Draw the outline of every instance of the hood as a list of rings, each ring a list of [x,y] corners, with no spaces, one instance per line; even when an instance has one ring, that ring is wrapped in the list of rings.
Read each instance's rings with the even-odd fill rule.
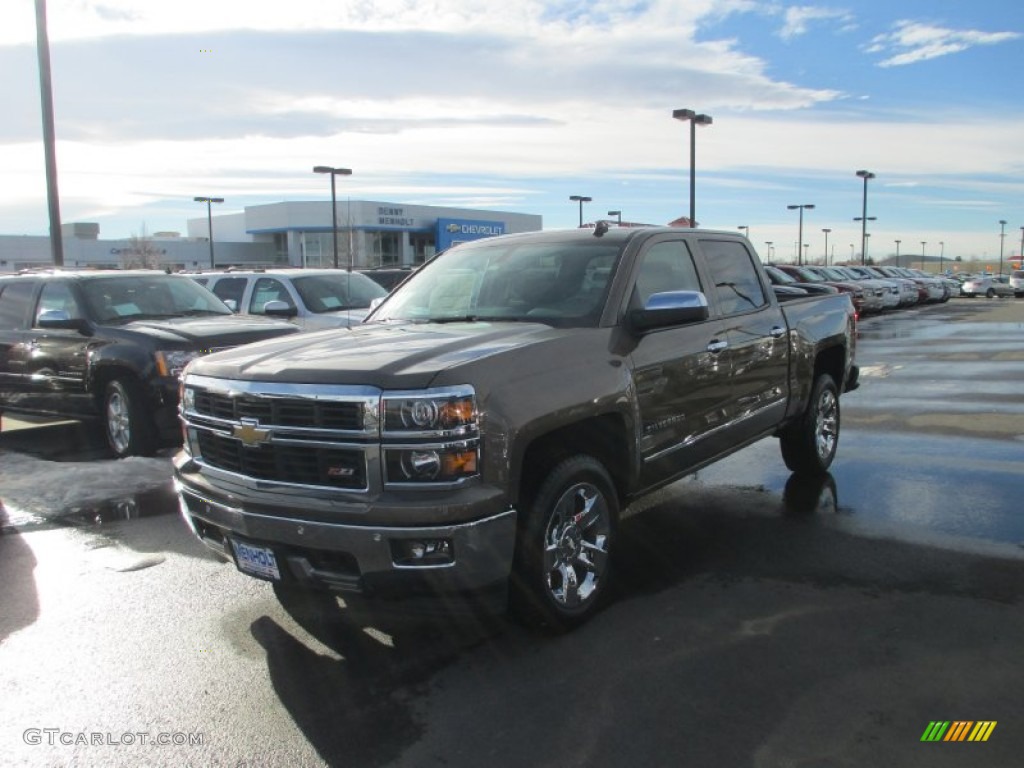
[[[160,342],[200,348],[214,348],[232,346],[297,333],[298,327],[286,322],[259,317],[232,315],[171,318],[155,320],[141,320],[117,326],[118,330],[142,334]]]
[[[375,324],[304,334],[225,351],[196,360],[189,369],[190,373],[221,378],[259,381],[322,384],[370,385],[385,389],[428,387],[439,372],[515,349],[545,342],[564,335],[568,332],[540,324],[468,322],[444,324]]]

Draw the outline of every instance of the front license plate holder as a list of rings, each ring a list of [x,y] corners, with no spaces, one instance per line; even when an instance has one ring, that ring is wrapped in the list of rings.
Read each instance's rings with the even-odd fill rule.
[[[255,577],[271,581],[281,581],[281,576],[274,551],[269,548],[260,546],[232,538],[230,539],[237,567],[241,571]]]

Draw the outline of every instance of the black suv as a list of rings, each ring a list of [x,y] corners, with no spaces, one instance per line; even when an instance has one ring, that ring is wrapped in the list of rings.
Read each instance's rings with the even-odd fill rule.
[[[197,355],[299,331],[294,325],[280,320],[235,315],[213,294],[187,277],[151,271],[111,271],[69,272],[55,271],[0,277],[0,411],[103,421],[109,447],[115,456],[148,455],[161,446],[179,444],[182,436],[177,420],[178,378],[185,365]]]

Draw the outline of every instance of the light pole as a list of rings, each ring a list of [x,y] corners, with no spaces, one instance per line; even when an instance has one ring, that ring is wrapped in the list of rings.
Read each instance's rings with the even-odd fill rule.
[[[828,236],[832,229],[830,228],[822,228],[822,232],[823,232],[825,236],[824,251],[824,259],[823,263],[828,267]]]
[[[940,275],[943,271],[944,251],[944,241],[939,241],[940,249],[940,260],[939,271]]]
[[[772,255],[773,241],[765,241],[765,245],[767,246],[768,259],[768,263],[771,264],[772,262]],[[1024,230],[1024,227],[1021,228]]]
[[[744,231],[744,235],[749,241],[749,226],[745,225],[739,225],[736,229]]]
[[[803,222],[803,214],[805,209],[815,209],[815,204],[794,204],[792,205],[786,205],[789,210],[799,209],[799,227],[797,255],[798,261],[798,265],[802,265],[802,256],[800,246],[803,242],[802,238]]]
[[[579,204],[579,227],[582,228],[583,224],[583,215],[582,211],[584,202],[591,202],[592,198],[588,196],[572,195],[568,198],[572,201],[577,201]]]
[[[862,216],[860,220],[862,221],[862,264],[866,263],[866,258],[865,254],[866,248],[866,221],[869,220],[867,216],[867,188],[869,179],[875,178],[875,174],[866,170],[857,170],[856,175],[863,179],[862,212]]]
[[[621,214],[620,210],[607,211],[607,215],[612,216],[617,216],[617,225],[621,227],[622,221]]]
[[[921,260],[921,269],[924,269],[925,259],[925,251],[926,241],[920,241],[922,246]]]
[[[331,182],[332,222],[333,248],[333,264],[335,269],[339,268],[338,259],[338,241],[336,195],[335,177],[338,175],[343,175],[347,176],[352,174],[352,170],[345,168],[339,168],[328,166],[314,166],[313,173],[330,174]],[[349,258],[348,271],[352,271],[352,253],[350,248]]]
[[[1021,226],[1021,244],[1019,256],[1020,256],[1020,269],[1024,270],[1024,226]]]
[[[1005,230],[1006,220],[1000,220],[999,222],[1001,227],[1000,240],[1000,259],[998,276],[1002,276],[1004,247],[1005,239]]]
[[[900,267],[900,248],[901,240],[897,239],[895,240],[896,248],[896,268]]]
[[[876,217],[873,216],[869,217],[855,217],[852,219],[856,222],[865,222],[862,226],[862,257],[861,262],[863,265],[866,261],[867,255],[866,257],[867,242],[869,235],[864,229],[867,220],[875,221]]]
[[[215,269],[214,250],[212,227],[212,222],[211,203],[223,203],[225,198],[213,197],[194,197],[194,202],[203,202],[207,204],[208,220],[208,235],[210,262],[210,270]]]
[[[672,118],[690,122],[690,201],[689,216],[691,228],[696,227],[695,210],[695,153],[696,125],[704,126],[713,124],[713,118],[705,114],[697,114],[693,109],[675,109],[672,114]]]

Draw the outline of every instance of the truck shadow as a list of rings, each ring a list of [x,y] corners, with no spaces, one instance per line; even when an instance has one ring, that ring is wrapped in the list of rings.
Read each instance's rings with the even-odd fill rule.
[[[39,615],[39,601],[35,581],[36,560],[32,551],[20,534],[7,526],[8,514],[0,501],[0,596],[2,594],[3,614],[0,618],[0,643],[4,642],[10,635],[34,623]]]
[[[312,621],[306,614],[291,617],[323,646],[318,650],[270,616],[262,616],[251,623],[251,634],[265,652],[269,677],[277,696],[312,747],[328,765],[387,765],[421,738],[423,727],[416,705],[425,695],[430,678],[472,650],[482,650],[488,657],[522,654],[528,645],[541,642],[500,617],[422,617],[376,616],[364,619],[361,613],[339,608],[335,602],[335,609]]]

